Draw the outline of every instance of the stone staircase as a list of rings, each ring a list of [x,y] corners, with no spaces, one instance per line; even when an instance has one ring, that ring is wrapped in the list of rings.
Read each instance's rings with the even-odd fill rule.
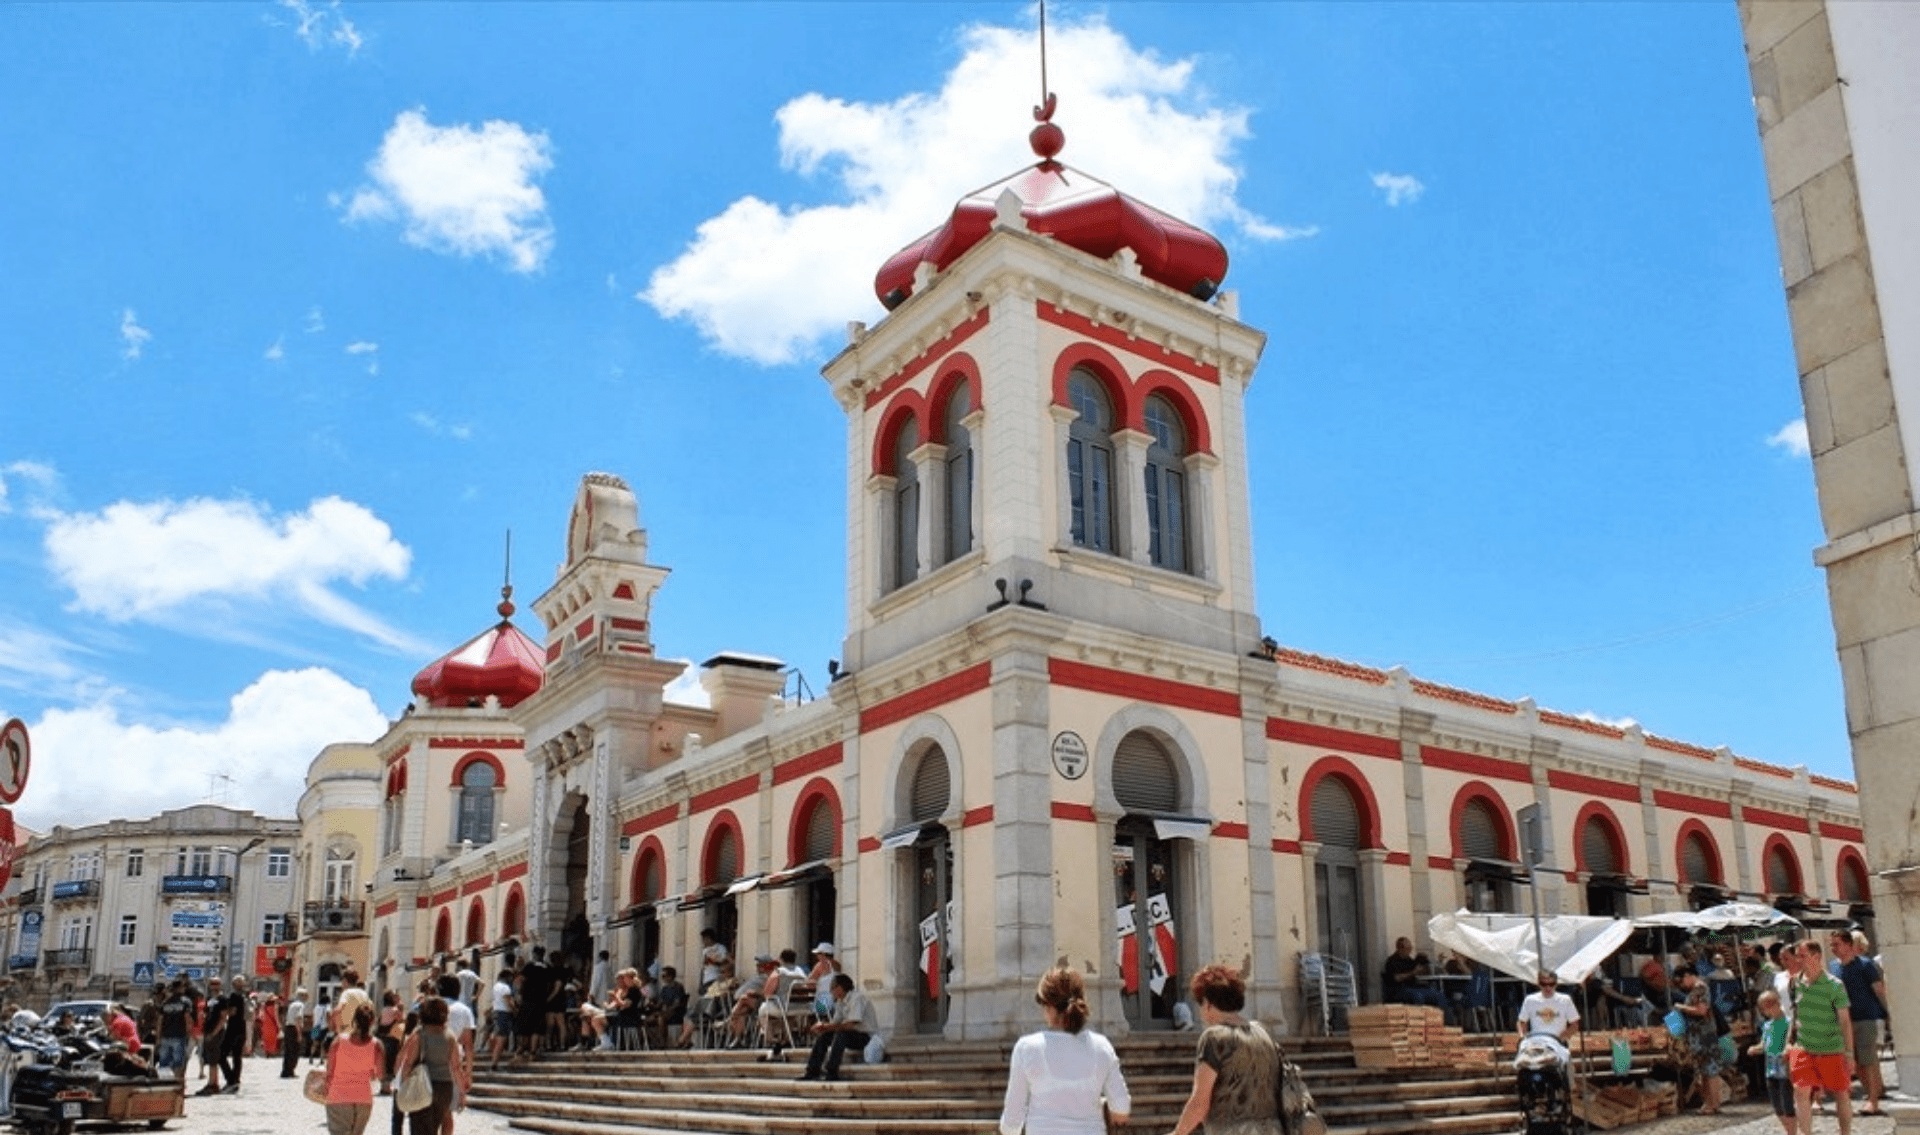
[[[916,1038],[897,1042],[886,1065],[843,1065],[844,1083],[796,1083],[805,1053],[788,1063],[759,1063],[757,1053],[720,1051],[554,1053],[535,1063],[478,1072],[471,1104],[506,1115],[515,1128],[552,1135],[809,1135],[822,1132],[874,1135],[979,1135],[995,1128],[1005,1085],[1010,1043],[922,1041]],[[1289,1052],[1302,1066],[1333,1135],[1492,1135],[1517,1129],[1520,1123],[1512,1074],[1503,1064],[1470,1071],[1356,1068],[1344,1039],[1289,1040]],[[1117,1042],[1134,1102],[1131,1129],[1148,1134],[1172,1128],[1191,1086],[1194,1035],[1168,1033]]]

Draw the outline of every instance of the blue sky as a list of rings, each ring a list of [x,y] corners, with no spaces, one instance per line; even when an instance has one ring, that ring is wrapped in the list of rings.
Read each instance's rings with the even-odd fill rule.
[[[371,740],[405,704],[414,672],[490,623],[510,528],[521,626],[541,637],[528,603],[552,581],[580,474],[615,471],[637,489],[654,560],[673,569],[653,612],[659,652],[696,660],[727,648],[782,656],[820,689],[843,632],[844,421],[817,374],[848,319],[877,320],[871,273],[967,192],[1031,161],[1024,140],[1038,89],[1031,8],[1014,4],[336,4],[290,3],[0,5],[0,459],[0,710],[34,729],[36,768],[17,815],[36,829],[213,800],[290,815],[307,762],[327,740]],[[1829,620],[1811,550],[1821,539],[1740,35],[1733,3],[1421,4],[1072,4],[1050,8],[1051,72],[1069,163],[1219,234],[1245,319],[1271,335],[1248,405],[1261,616],[1284,644],[1614,721],[1763,760],[1851,776]]]

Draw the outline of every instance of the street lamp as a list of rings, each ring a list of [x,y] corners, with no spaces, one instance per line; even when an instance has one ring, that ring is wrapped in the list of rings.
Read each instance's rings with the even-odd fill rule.
[[[248,852],[264,844],[267,837],[256,836],[238,850],[227,847],[217,847],[217,851],[233,853],[234,859],[233,875],[230,881],[229,902],[231,913],[228,926],[229,940],[227,955],[223,960],[230,975],[242,972],[244,959],[238,957],[239,893],[239,883],[242,857]]]

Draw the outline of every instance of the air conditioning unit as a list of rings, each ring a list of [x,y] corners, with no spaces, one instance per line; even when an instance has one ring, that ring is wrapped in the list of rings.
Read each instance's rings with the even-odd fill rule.
[[[332,929],[339,929],[345,927],[348,922],[348,916],[346,911],[338,909],[333,909],[325,912],[324,921],[327,928]]]

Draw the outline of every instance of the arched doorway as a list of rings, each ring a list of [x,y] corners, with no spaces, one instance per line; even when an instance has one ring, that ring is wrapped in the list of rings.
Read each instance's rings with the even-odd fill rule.
[[[576,962],[592,959],[592,941],[584,932],[587,928],[586,901],[592,827],[587,801],[584,797],[576,797],[570,816],[566,840],[561,951],[562,956],[572,956]]]
[[[837,888],[831,868],[815,868],[794,888],[794,924],[800,940],[794,947],[803,958],[816,943],[837,941]],[[800,826],[796,865],[824,865],[838,859],[840,815],[831,798],[824,793],[814,797],[806,807]]]
[[[1457,857],[1467,861],[1463,879],[1465,907],[1474,912],[1506,912],[1516,910],[1514,889],[1515,885],[1511,830],[1505,815],[1491,798],[1478,794],[1465,796],[1458,806],[1455,834]]]
[[[1373,979],[1368,933],[1364,918],[1365,908],[1360,854],[1365,830],[1361,803],[1350,783],[1340,775],[1325,775],[1314,784],[1310,800],[1311,834],[1318,847],[1314,864],[1314,885],[1318,952],[1353,963],[1356,983],[1364,1000],[1371,1000]]]
[[[911,845],[911,875],[905,907],[912,923],[906,928],[908,956],[916,960],[914,1021],[917,1031],[924,1033],[941,1032],[945,1027],[950,1000],[949,981],[952,969],[949,923],[953,915],[953,857],[950,833],[939,821],[951,804],[952,790],[948,756],[941,746],[930,743],[920,752],[911,777],[908,819],[916,826]]]
[[[1112,856],[1115,908],[1115,929],[1123,1003],[1128,1021],[1135,1030],[1172,1027],[1173,1005],[1181,999],[1175,912],[1182,910],[1183,888],[1175,841],[1162,838],[1157,819],[1180,815],[1183,797],[1178,766],[1164,744],[1152,733],[1138,729],[1122,738],[1115,751],[1112,768],[1113,793],[1124,814],[1116,825]]]

